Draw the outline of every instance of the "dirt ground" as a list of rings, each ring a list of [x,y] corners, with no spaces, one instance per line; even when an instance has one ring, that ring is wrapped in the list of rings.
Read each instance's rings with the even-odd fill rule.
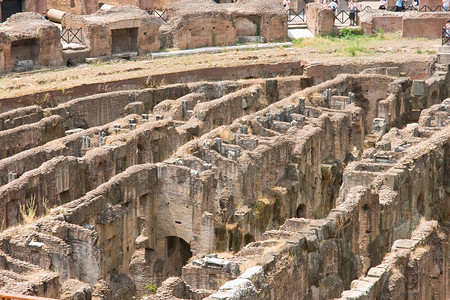
[[[129,78],[141,77],[179,71],[183,71],[200,68],[235,66],[252,64],[297,61],[328,63],[345,62],[380,61],[391,61],[400,62],[404,60],[427,60],[436,55],[441,40],[411,39],[402,39],[399,34],[386,34],[383,39],[355,40],[348,41],[340,39],[332,40],[321,38],[304,40],[292,47],[266,50],[231,51],[215,54],[202,54],[187,56],[162,58],[153,60],[148,57],[142,57],[135,61],[117,60],[104,63],[92,63],[70,68],[62,68],[51,70],[41,70],[25,73],[8,74],[0,78],[0,99],[24,95],[36,92],[58,89],[66,89],[88,83],[98,83]],[[353,53],[348,49],[357,49]]]

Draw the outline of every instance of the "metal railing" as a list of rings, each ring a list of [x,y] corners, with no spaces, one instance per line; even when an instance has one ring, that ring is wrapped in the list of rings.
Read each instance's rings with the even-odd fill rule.
[[[442,46],[450,46],[450,29],[448,29],[445,27],[443,28],[442,29]]]
[[[435,12],[439,11],[443,12],[446,11],[442,5],[437,6],[432,8],[427,5],[425,5],[419,8],[415,6],[411,5],[412,6],[403,7],[402,12],[407,11],[431,12]],[[288,21],[291,22],[297,21],[306,22],[305,9],[303,9],[297,12],[292,9],[287,10],[288,17]],[[342,11],[337,11],[334,15],[335,20],[339,23],[344,24],[349,21],[349,12],[345,10],[340,10]],[[365,6],[364,8],[360,9],[356,9],[355,13],[355,17],[357,20],[358,13],[369,9],[376,9],[369,6]],[[389,11],[395,11],[397,7],[392,7]],[[162,16],[165,11],[161,14]]]
[[[421,12],[435,12],[437,11],[442,12],[449,11],[447,10],[441,5],[439,5],[433,8],[431,8],[427,5],[422,6],[419,10]]]
[[[165,22],[167,22],[167,16],[163,16],[166,14],[167,10],[164,10],[160,12],[161,11],[154,10],[150,10],[147,12],[151,15],[156,16],[163,20]]]
[[[427,5],[422,6],[419,8],[416,6],[411,5],[409,6],[405,6],[399,11],[401,12],[410,11],[429,12],[444,12],[448,11],[442,5],[434,6],[436,7],[431,7]],[[391,11],[396,11],[397,7],[395,6],[388,9]]]
[[[287,11],[288,17],[288,21],[291,22],[298,20],[297,21],[305,22],[306,21],[305,14],[305,9],[300,10],[298,13],[291,9],[290,9],[288,10]]]
[[[342,11],[336,13],[334,16],[335,20],[342,24],[346,23],[349,19],[350,18],[349,14],[350,13],[344,10],[340,10]],[[355,13],[355,17],[356,19],[357,10]]]
[[[350,14],[349,12],[345,10],[342,10],[334,14],[334,19],[341,24],[345,24],[350,18]],[[355,14],[355,20],[357,20],[359,12],[364,11],[368,9],[373,9],[369,6],[367,6],[360,10],[358,9],[356,9]]]
[[[53,298],[38,297],[36,296],[21,295],[17,294],[5,293],[0,293],[0,300],[57,300]]]
[[[73,42],[75,40],[76,42],[83,43],[83,39],[82,28],[76,29],[67,29],[63,27],[61,33],[61,39],[65,42],[69,44]]]

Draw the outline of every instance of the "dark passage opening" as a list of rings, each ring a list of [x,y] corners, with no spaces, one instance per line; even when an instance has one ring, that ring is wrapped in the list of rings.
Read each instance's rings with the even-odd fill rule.
[[[297,209],[296,212],[296,217],[299,218],[306,218],[306,206],[304,204],[300,204]]]
[[[179,237],[179,242],[180,248],[179,248],[182,264],[183,267],[192,256],[192,251],[190,250],[190,246],[187,242],[180,238]]]
[[[174,236],[166,236],[167,254],[167,276],[181,276],[182,268],[192,256],[192,252],[190,249],[190,245],[186,241],[181,238]]]
[[[128,28],[124,29],[120,29],[112,30],[112,53],[114,54],[118,53],[131,52],[138,52],[138,45],[137,40],[138,32],[138,28]]]
[[[22,12],[22,0],[5,0],[1,3],[1,7],[2,21],[3,22],[12,15],[19,12]]]
[[[249,234],[245,234],[244,239],[244,244],[246,245],[252,242],[255,242],[255,239],[253,235]]]
[[[22,39],[24,40],[13,41],[11,44],[11,55],[14,60],[15,65],[19,62],[28,61],[32,64],[38,64],[40,50],[39,45],[39,39]]]

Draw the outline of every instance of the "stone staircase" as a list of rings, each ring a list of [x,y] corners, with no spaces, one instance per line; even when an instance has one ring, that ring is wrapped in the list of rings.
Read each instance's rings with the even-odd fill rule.
[[[295,29],[307,29],[307,24],[304,22],[298,21],[294,21],[296,22],[289,22],[288,25],[288,30]]]

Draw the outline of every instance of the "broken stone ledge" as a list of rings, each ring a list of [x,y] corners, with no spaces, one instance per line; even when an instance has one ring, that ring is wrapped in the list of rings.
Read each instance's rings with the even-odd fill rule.
[[[256,50],[276,48],[279,47],[291,47],[293,44],[290,42],[285,42],[283,43],[267,43],[257,44],[241,45],[222,47],[223,46],[211,47],[206,47],[193,49],[172,51],[164,52],[153,53],[150,55],[152,59],[159,58],[174,56],[181,56],[188,55],[201,54],[220,53],[228,51],[247,50],[256,49]]]

